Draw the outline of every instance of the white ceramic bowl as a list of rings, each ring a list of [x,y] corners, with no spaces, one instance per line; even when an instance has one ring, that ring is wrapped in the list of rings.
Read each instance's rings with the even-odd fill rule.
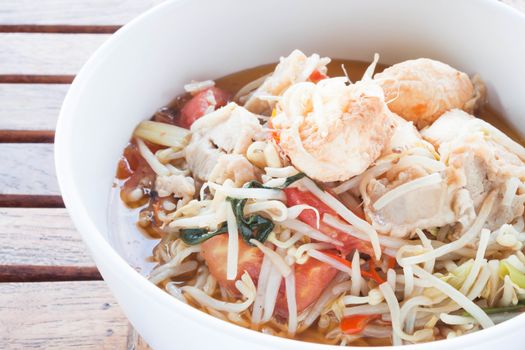
[[[336,349],[332,347],[289,340],[262,334],[221,321],[178,301],[150,283],[125,262],[108,242],[108,199],[118,159],[136,124],[181,92],[183,84],[193,79],[209,79],[272,61],[296,48],[336,58],[370,60],[375,52],[381,53],[381,63],[394,63],[410,58],[429,57],[441,60],[469,73],[479,72],[487,83],[491,104],[502,112],[514,126],[524,133],[525,101],[525,16],[493,0],[403,0],[399,1],[381,0],[311,0],[221,0],[167,1],[149,11],[121,29],[96,52],[78,74],[64,102],[57,127],[55,155],[58,178],[66,205],[75,224],[89,248],[99,269],[127,316],[146,341],[155,349]],[[523,348],[521,338],[525,324],[525,314],[492,328],[454,339],[406,347],[412,349],[514,349]]]

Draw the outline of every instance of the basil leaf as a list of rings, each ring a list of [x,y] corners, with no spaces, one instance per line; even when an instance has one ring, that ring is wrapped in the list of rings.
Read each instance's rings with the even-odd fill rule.
[[[286,188],[292,184],[293,183],[301,179],[306,176],[306,174],[301,172],[297,174],[286,178],[283,184],[283,185],[276,187],[268,187],[255,180],[253,180],[247,183],[242,187],[246,188],[254,188],[275,189],[282,189]]]
[[[268,236],[275,226],[271,220],[259,215],[254,214],[244,219],[244,209],[247,199],[238,199],[227,197],[227,200],[230,201],[237,223],[241,236],[246,243],[252,245],[249,241],[253,238],[263,243],[264,243]]]
[[[180,237],[183,241],[185,243],[189,245],[195,245],[203,242],[217,235],[222,234],[227,232],[227,223],[223,222],[217,230],[212,232],[208,230],[202,228],[198,228],[180,229]]]
[[[260,242],[264,243],[273,229],[275,225],[271,220],[259,215],[251,215],[246,222],[246,224],[250,229],[254,238]]]
[[[255,180],[252,180],[242,186],[245,188],[260,188],[267,189],[271,189],[273,188],[267,187],[263,185],[259,182]]]
[[[244,241],[251,245],[250,240],[252,238],[264,243],[274,227],[274,223],[270,220],[260,215],[252,215],[247,218],[244,218],[244,207],[248,199],[236,199],[228,197],[227,200],[230,201],[233,211],[235,215],[239,231]],[[199,228],[179,229],[180,237],[187,245],[195,245],[203,242],[217,235],[229,232],[228,231],[227,222],[223,222],[217,230],[211,232],[207,229]]]
[[[297,174],[286,178],[284,183],[283,184],[280,188],[286,188],[292,184],[293,183],[301,179],[306,176],[306,174],[301,172]]]

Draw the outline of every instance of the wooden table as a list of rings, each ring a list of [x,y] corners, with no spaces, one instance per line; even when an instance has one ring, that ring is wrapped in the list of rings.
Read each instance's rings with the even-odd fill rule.
[[[75,74],[90,55],[121,26],[137,15],[160,2],[162,0],[91,0],[79,1],[57,0],[0,0],[0,349],[140,349],[147,348],[134,332],[105,284],[68,216],[61,199],[55,175],[53,160],[53,141],[55,124],[62,101]]]
[[[73,227],[62,202],[55,176],[53,160],[53,141],[56,119],[64,96],[75,74],[91,53],[124,23],[162,0],[92,0],[78,1],[56,0],[1,0],[0,7],[0,349],[71,349],[146,349],[147,347],[134,332],[101,278],[82,241]],[[504,0],[524,11],[525,0]]]

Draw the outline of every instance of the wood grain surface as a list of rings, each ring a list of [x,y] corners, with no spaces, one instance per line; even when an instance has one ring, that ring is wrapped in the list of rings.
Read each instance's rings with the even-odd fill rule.
[[[103,281],[92,281],[89,282],[17,283],[0,283],[0,349],[10,350],[27,349],[126,349],[128,331],[128,322]]]
[[[48,195],[59,195],[60,193],[56,178],[53,157],[53,144],[22,144],[0,143],[0,194]]]
[[[0,52],[0,74],[5,75],[19,74],[60,75],[75,75],[88,58],[102,43],[108,39],[109,35],[101,34],[37,34],[15,33],[0,33],[0,47],[3,48]]]
[[[61,105],[69,86],[65,84],[0,84],[0,130],[54,130]]]
[[[31,265],[73,267],[91,267],[95,266],[86,247],[70,219],[66,209],[32,208],[0,208],[0,256],[0,265]]]
[[[2,0],[2,4],[0,8],[0,24],[21,25],[21,24],[40,25],[48,25],[52,24],[65,25],[123,25],[138,15],[157,4],[161,3],[164,0],[100,0],[80,1],[60,0]]]

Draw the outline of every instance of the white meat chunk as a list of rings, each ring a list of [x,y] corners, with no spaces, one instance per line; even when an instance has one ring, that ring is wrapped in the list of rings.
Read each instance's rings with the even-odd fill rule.
[[[366,216],[376,230],[383,234],[401,237],[410,236],[416,228],[424,229],[437,227],[455,223],[460,217],[473,214],[463,208],[454,206],[456,193],[446,184],[444,171],[445,165],[436,159],[434,147],[423,139],[411,122],[407,122],[401,118],[395,117],[396,126],[390,142],[376,164],[392,162],[392,166],[382,173],[374,174],[374,167],[363,175],[363,183],[361,187],[361,195],[363,199],[363,208]]]
[[[249,181],[257,179],[260,174],[260,170],[254,166],[243,155],[237,154],[223,154],[218,157],[217,163],[210,174],[209,181],[222,184],[228,179],[232,180],[236,187],[240,187]]]
[[[324,182],[346,180],[365,171],[379,156],[388,142],[393,131],[392,114],[385,103],[382,89],[370,80],[349,84],[345,77],[323,79],[316,84],[309,82],[297,83],[286,91],[276,107],[276,114],[271,123],[279,136],[279,146],[295,167],[313,179]]]
[[[463,109],[469,112],[473,112],[474,108],[483,101],[485,93],[484,85],[478,77],[471,81],[467,74],[461,72],[442,62],[426,58],[421,58],[414,60],[408,60],[394,65],[375,75],[374,79],[383,87],[390,110],[396,113],[409,121],[413,121],[418,128],[422,128],[430,124],[446,111],[457,108]]]
[[[390,155],[409,154],[425,156],[429,158],[434,159],[437,155],[433,145],[423,139],[421,135],[415,127],[413,122],[408,122],[394,113],[392,113],[392,117],[394,128],[391,138],[388,141],[381,155],[383,159]]]
[[[442,160],[447,166],[447,180],[449,185],[465,189],[469,195],[462,198],[463,206],[472,206],[477,211],[488,194],[493,190],[497,192],[497,199],[487,222],[488,228],[493,230],[499,228],[502,224],[511,222],[523,214],[525,198],[525,149],[489,123],[468,114],[461,110],[455,109],[444,114],[431,126],[422,132],[423,136],[437,147]]]
[[[224,158],[219,162],[220,158],[225,155],[232,154],[244,157],[248,148],[254,140],[259,140],[264,139],[264,134],[260,123],[256,115],[250,112],[234,103],[229,104],[201,118],[194,122],[191,128],[192,136],[191,140],[185,151],[187,163],[194,177],[202,181],[208,181],[216,166],[229,169],[232,176],[236,174],[239,180],[246,175],[240,176],[238,171],[233,170],[239,166],[239,158]],[[225,166],[225,162],[234,161],[234,165]],[[222,179],[224,176],[219,177],[215,176],[216,179]],[[247,161],[247,165],[253,166]],[[235,176],[231,179],[235,181]]]
[[[184,204],[190,201],[193,197],[195,193],[195,184],[193,178],[191,177],[180,175],[165,175],[163,176],[157,176],[155,183],[155,189],[160,197],[166,197],[172,195],[176,198],[181,198]]]
[[[280,61],[271,75],[265,79],[263,83],[248,97],[244,105],[245,108],[257,114],[270,115],[276,102],[275,97],[281,96],[285,90],[296,83],[307,81],[312,73],[317,70],[320,74],[326,74],[327,70],[326,66],[331,60],[326,57],[321,58],[317,53],[307,57],[304,53],[299,50],[294,50],[289,56],[280,58]]]

